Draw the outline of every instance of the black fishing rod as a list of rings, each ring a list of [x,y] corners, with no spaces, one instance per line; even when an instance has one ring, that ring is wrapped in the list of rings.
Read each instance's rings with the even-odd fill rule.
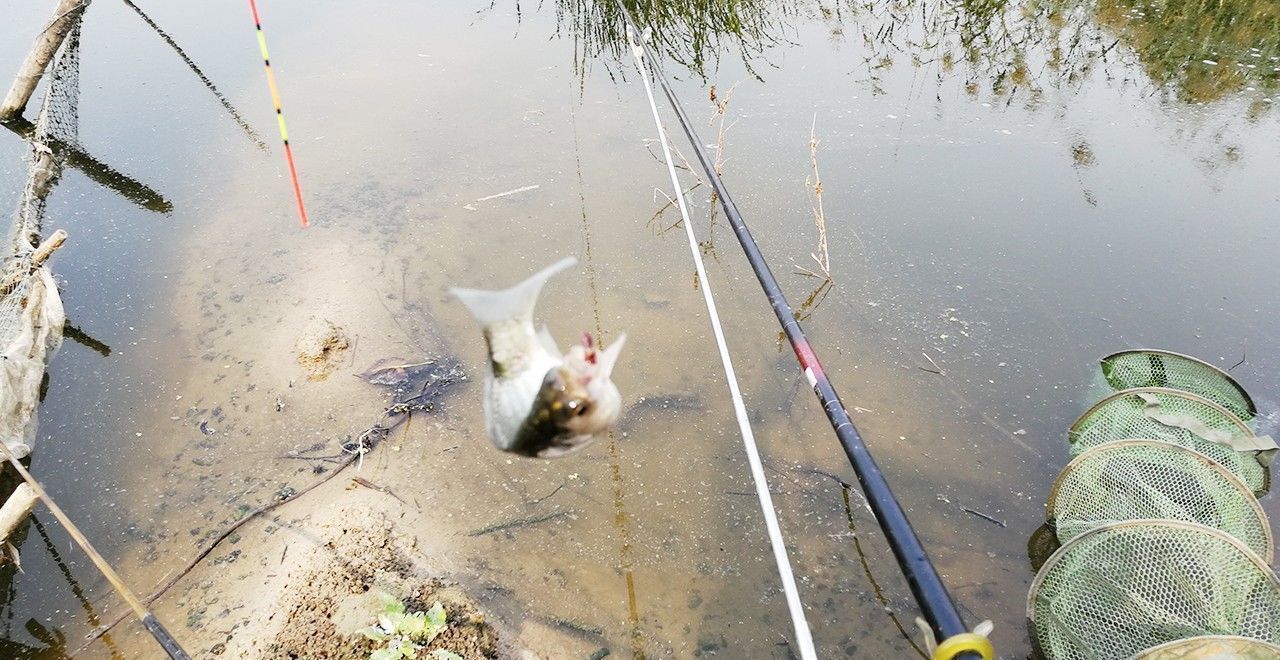
[[[853,468],[875,518],[886,536],[917,603],[940,645],[954,637],[971,635],[934,566],[882,473],[866,446],[835,389],[818,360],[769,266],[692,126],[687,114],[672,89],[658,59],[654,56],[629,10],[617,0],[634,41],[639,44],[695,153],[713,188],[740,244],[781,325]],[[980,655],[965,644],[957,654],[942,656],[974,658]]]

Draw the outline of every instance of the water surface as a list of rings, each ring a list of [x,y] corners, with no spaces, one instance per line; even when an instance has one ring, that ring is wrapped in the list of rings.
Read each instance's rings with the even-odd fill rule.
[[[565,254],[579,254],[584,267],[549,286],[539,309],[563,344],[582,329],[629,333],[617,383],[635,408],[614,437],[569,460],[509,462],[487,446],[475,378],[389,451],[370,456],[361,473],[431,505],[408,524],[502,621],[573,620],[598,630],[578,641],[625,656],[786,657],[790,628],[684,237],[658,189],[671,194],[642,89],[618,39],[620,18],[610,4],[321,4],[280,0],[262,8],[314,228],[298,229],[247,12],[214,4],[147,8],[273,148],[261,151],[164,43],[124,5],[94,3],[84,25],[80,118],[84,149],[165,195],[172,212],[149,211],[71,169],[51,199],[49,228],[66,227],[73,239],[55,260],[71,324],[98,343],[69,341],[52,363],[33,470],[140,592],[148,590],[234,512],[315,477],[283,453],[357,432],[375,418],[383,399],[346,375],[385,355],[457,354],[478,376],[483,342],[447,286],[511,282]],[[723,175],[794,305],[809,299],[819,281],[792,273],[818,246],[811,208],[810,132],[817,136],[833,285],[804,310],[806,330],[969,623],[992,618],[1001,657],[1025,657],[1026,538],[1043,522],[1043,498],[1068,456],[1064,430],[1097,396],[1088,388],[1098,357],[1130,346],[1160,346],[1229,366],[1264,408],[1275,405],[1275,272],[1277,21],[1269,2],[897,2],[867,4],[741,2],[711,17],[675,2],[655,21],[666,67],[707,142],[723,147]],[[821,656],[909,657],[916,608],[860,495],[839,485],[854,481],[723,219],[710,222],[705,186],[691,192],[699,235]],[[41,626],[73,640],[67,649],[12,654],[57,658],[119,603],[46,512],[22,543],[23,573],[6,572],[5,638],[34,650],[49,645]],[[359,339],[329,381],[309,382],[289,353],[311,316],[331,318]],[[157,606],[176,634],[204,654],[231,625],[202,619],[178,591]],[[20,3],[5,8],[0,59],[14,67],[49,8]],[[24,142],[0,139],[0,191],[15,205],[25,179]],[[572,515],[512,533],[466,536],[498,520],[561,511]],[[137,629],[123,628],[113,645],[136,643]],[[113,648],[99,642],[82,657],[110,657]],[[191,579],[205,590],[218,578],[213,569]],[[483,197],[536,184],[535,190],[481,202]],[[710,93],[726,105],[723,136]]]

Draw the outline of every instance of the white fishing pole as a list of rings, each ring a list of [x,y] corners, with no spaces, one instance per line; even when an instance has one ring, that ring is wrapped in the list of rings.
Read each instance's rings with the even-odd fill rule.
[[[643,65],[644,51],[635,40],[643,37],[634,34],[628,25],[627,34],[638,73],[643,83],[656,127],[675,196],[682,218],[711,325],[713,329],[757,494],[795,633],[799,655],[802,660],[818,660],[816,652],[777,517],[759,453],[729,353],[710,285],[673,161],[672,155],[655,101],[651,85]]]

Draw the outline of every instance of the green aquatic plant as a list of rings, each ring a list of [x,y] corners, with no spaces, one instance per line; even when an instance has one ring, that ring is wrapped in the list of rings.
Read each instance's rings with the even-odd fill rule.
[[[403,658],[416,658],[419,651],[447,629],[447,614],[442,604],[437,602],[426,611],[408,613],[403,602],[387,594],[379,594],[383,609],[377,614],[377,623],[356,632],[372,640],[386,643],[384,647],[373,651],[369,660],[399,660]],[[463,660],[458,654],[442,649],[435,649],[427,656],[433,660]]]

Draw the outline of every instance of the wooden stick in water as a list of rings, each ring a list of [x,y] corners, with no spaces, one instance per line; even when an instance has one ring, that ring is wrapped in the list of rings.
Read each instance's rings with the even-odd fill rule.
[[[0,108],[0,121],[20,116],[53,57],[80,15],[89,5],[90,0],[61,0],[56,7],[53,20],[37,37]]]
[[[190,656],[183,650],[159,621],[142,604],[114,570],[89,542],[79,529],[45,491],[42,487],[12,454],[4,444],[0,441],[0,449],[10,464],[63,526],[71,537],[81,548],[113,587],[130,606],[136,615],[170,657],[175,660],[190,660]]]
[[[64,230],[59,229],[42,242],[33,252],[30,268],[25,271],[11,274],[0,284],[0,295],[6,295],[10,293],[24,280],[28,277],[46,261],[50,258],[50,256],[66,242],[68,235]]]

